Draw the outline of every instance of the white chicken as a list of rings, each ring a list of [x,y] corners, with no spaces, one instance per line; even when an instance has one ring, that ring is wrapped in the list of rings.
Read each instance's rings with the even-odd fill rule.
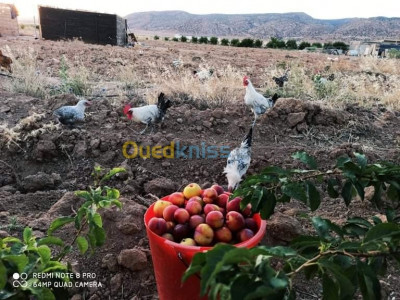
[[[237,188],[243,176],[247,171],[249,167],[251,159],[251,152],[252,136],[253,126],[251,126],[250,130],[239,147],[232,150],[229,155],[227,160],[227,164],[224,170],[224,174],[225,172],[228,182],[228,191],[231,192]]]
[[[76,124],[74,123],[83,122],[85,117],[85,108],[90,105],[91,105],[91,102],[87,100],[83,99],[82,99],[74,106],[63,106],[54,111],[53,114],[57,119],[58,121],[64,125],[69,125],[67,126],[72,127]]]
[[[244,76],[243,80],[243,84],[246,88],[246,93],[244,98],[245,102],[246,105],[249,106],[254,113],[255,117],[253,124],[253,127],[258,117],[259,116],[265,113],[269,108],[273,107],[276,101],[279,97],[276,93],[270,98],[266,98],[261,94],[256,91],[252,84],[247,76]]]
[[[165,100],[164,93],[160,93],[158,97],[158,105],[148,105],[140,107],[131,108],[129,104],[124,107],[124,113],[129,119],[134,121],[138,123],[142,123],[146,124],[146,128],[139,133],[142,134],[147,130],[148,126],[151,126],[151,133],[153,130],[153,125],[156,123],[163,122],[165,114],[167,110],[171,105],[171,101],[169,99]]]

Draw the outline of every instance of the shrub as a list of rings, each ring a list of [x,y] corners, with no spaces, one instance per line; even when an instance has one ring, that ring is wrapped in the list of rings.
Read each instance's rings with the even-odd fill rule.
[[[193,36],[191,40],[192,43],[198,43],[198,38],[194,36]]]
[[[198,42],[201,44],[208,44],[208,38],[204,36],[203,36],[201,37],[200,37]]]
[[[263,45],[263,41],[259,39],[256,39],[254,43],[254,47],[259,48],[261,48]]]
[[[385,275],[389,264],[399,264],[400,218],[393,207],[398,207],[400,200],[400,166],[385,162],[369,165],[364,154],[354,153],[354,158],[342,157],[338,159],[334,169],[324,171],[318,170],[316,160],[304,152],[298,152],[291,156],[306,165],[307,169],[286,169],[272,166],[267,168],[258,175],[249,176],[231,197],[243,196],[241,207],[251,204],[253,212],[260,212],[261,218],[266,219],[273,214],[277,203],[284,203],[294,199],[301,201],[314,211],[320,206],[321,197],[320,190],[324,191],[332,198],[341,197],[348,207],[356,195],[364,200],[364,188],[374,187],[374,194],[370,200],[375,207],[382,208],[381,198],[385,193],[389,200],[385,204],[386,210],[385,221],[376,216],[368,219],[359,217],[349,218],[344,224],[339,225],[318,216],[311,217],[311,223],[315,233],[295,238],[288,247],[280,246],[273,247],[259,246],[250,249],[221,244],[206,252],[200,252],[195,255],[183,278],[185,280],[192,275],[201,273],[201,295],[208,293],[209,299],[295,299],[296,293],[294,282],[296,277],[302,272],[306,279],[318,277],[321,282],[323,299],[351,299],[358,298],[357,293],[365,299],[382,299],[380,276]],[[281,267],[275,267],[279,263]]]
[[[276,48],[274,49],[278,48],[280,49],[285,48],[286,45],[285,42],[277,38],[273,37],[272,37],[270,41],[266,44],[266,48]]]
[[[298,47],[297,48],[297,44],[296,40],[288,40],[286,43],[286,48],[289,49],[297,49]]]
[[[314,43],[313,42],[311,46],[314,47],[318,48],[322,48],[323,46],[321,43],[317,42]]]
[[[221,45],[226,46],[230,45],[229,44],[229,40],[225,38],[224,37],[221,41]]]
[[[185,36],[181,36],[180,39],[181,42],[187,42],[187,37]]]
[[[338,49],[342,49],[343,51],[347,51],[349,49],[349,45],[345,44],[347,43],[342,42],[338,41],[340,42],[335,42],[332,44],[334,48]]]
[[[248,38],[246,38],[242,40],[241,41],[238,46],[241,47],[254,47],[254,39]]]
[[[239,45],[240,41],[239,39],[233,39],[230,41],[230,45],[233,46],[237,47]]]
[[[303,41],[303,42],[300,43],[298,47],[299,50],[302,50],[308,47],[311,47],[311,44],[308,42]]]
[[[155,35],[154,38],[154,40],[159,40],[160,37],[157,35]]]
[[[169,41],[169,37],[164,37],[165,42],[166,41]]]
[[[393,49],[389,49],[388,52],[388,57],[391,58],[395,58],[399,59],[400,57],[400,50],[399,50],[392,48]]]
[[[210,40],[210,44],[217,45],[218,43],[218,38],[216,37],[211,37]]]
[[[171,41],[177,42],[180,40],[176,37],[175,37],[171,39],[173,40]]]

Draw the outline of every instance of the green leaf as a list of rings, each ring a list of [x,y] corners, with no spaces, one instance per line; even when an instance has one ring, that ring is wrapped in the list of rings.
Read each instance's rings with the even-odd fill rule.
[[[295,199],[304,202],[302,203],[306,203],[307,202],[307,198],[303,183],[289,182],[291,183],[284,184],[282,187],[282,192],[288,196]]]
[[[305,152],[297,152],[292,155],[292,157],[295,159],[299,160],[307,165],[312,169],[317,169],[317,164],[314,157],[313,157],[309,155]]]
[[[127,171],[123,168],[119,167],[120,168],[114,168],[107,173],[101,180],[101,182],[107,181],[108,180],[114,176],[115,175],[119,173],[125,172]]]
[[[307,193],[308,203],[307,203],[311,210],[314,211],[319,207],[320,203],[320,194],[319,192],[314,185],[314,184],[309,181],[306,181],[306,189]]]
[[[381,294],[379,281],[374,272],[370,269],[368,265],[364,263],[357,259],[357,277],[359,286],[364,300],[370,300],[381,299]]]
[[[327,191],[328,193],[331,198],[337,198],[339,197],[339,193],[335,190],[334,186],[337,185],[337,181],[334,179],[330,179],[328,180],[328,184]]]
[[[356,190],[362,201],[364,200],[365,193],[364,190],[364,186],[361,185],[359,181],[353,181],[353,184]]]
[[[94,236],[96,241],[95,245],[98,246],[102,246],[104,243],[106,238],[106,234],[104,229],[100,227],[95,227],[93,231]]]
[[[26,227],[25,228],[23,232],[23,239],[26,245],[27,244],[28,244],[32,236],[32,228]]]
[[[63,246],[64,244],[63,240],[57,237],[52,236],[48,236],[48,237],[41,238],[37,243],[38,246],[45,245],[52,245]]]
[[[24,254],[20,254],[22,255],[6,255],[2,257],[2,259],[11,263],[15,264],[19,273],[22,273],[24,269],[29,262],[29,261],[28,257]]]
[[[349,180],[348,179],[342,189],[341,195],[343,198],[345,202],[346,206],[350,206],[349,205],[352,199],[352,191],[353,185],[351,181]]]
[[[81,254],[85,254],[88,249],[88,246],[89,248],[88,242],[85,237],[81,236],[78,236],[76,241],[77,243],[78,248]]]
[[[333,275],[335,283],[336,282],[338,287],[339,297],[341,299],[352,299],[356,289],[355,287],[342,268],[338,265],[326,259],[320,259],[318,262],[320,266],[326,269],[326,271],[331,272],[329,273]]]
[[[397,201],[399,201],[400,195],[400,191],[392,184],[391,183],[387,191],[387,195],[390,200],[394,203]]]
[[[118,200],[114,199],[113,201],[112,199],[112,204],[116,205],[119,209],[122,209],[122,203]]]
[[[371,200],[371,202],[375,204],[377,207],[381,207],[382,195],[382,183],[378,183],[374,184],[374,194]]]
[[[2,261],[0,260],[0,291],[3,290],[7,282],[7,270]],[[0,297],[1,296],[1,292],[0,293]]]
[[[51,251],[49,247],[45,245],[42,245],[38,247],[37,250],[39,254],[43,265],[46,265],[49,261],[51,258]]]
[[[99,213],[95,213],[92,217],[91,220],[96,226],[101,227],[102,227],[102,219]]]
[[[274,211],[276,204],[276,199],[275,194],[272,193],[268,191],[268,192],[264,194],[263,198],[263,202],[260,210],[260,215],[262,219],[268,219],[274,212]]]
[[[77,196],[83,198],[87,201],[91,201],[92,199],[91,194],[87,191],[76,191],[75,194]]]
[[[331,279],[327,273],[323,273],[325,274],[322,277],[323,297],[322,299],[325,300],[340,300],[339,294],[339,290],[335,282]]]
[[[206,254],[203,252],[199,252],[195,254],[189,267],[185,272],[182,278],[182,282],[186,281],[189,277],[199,272],[201,269],[206,260]]]
[[[120,193],[118,189],[108,189],[106,193],[107,197],[107,198],[112,199],[119,199],[120,195]]]
[[[328,241],[335,239],[330,233],[330,231],[332,231],[336,233],[341,237],[343,237],[343,230],[338,226],[330,221],[331,220],[323,219],[318,216],[312,218],[312,223],[318,235],[325,240]]]
[[[357,162],[360,166],[361,168],[365,168],[367,165],[367,159],[365,155],[363,154],[357,153],[355,152],[354,154],[356,158]]]
[[[400,236],[400,225],[392,223],[381,223],[371,228],[367,233],[363,241],[365,243],[375,240],[380,240],[385,237],[389,236],[396,235]]]
[[[47,232],[49,236],[52,235],[53,232],[59,228],[65,225],[74,221],[74,218],[72,217],[60,217],[56,219],[51,223],[51,224]]]

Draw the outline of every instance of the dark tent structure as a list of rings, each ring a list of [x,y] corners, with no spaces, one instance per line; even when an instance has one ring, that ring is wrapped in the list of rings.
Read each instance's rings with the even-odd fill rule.
[[[41,36],[42,38],[50,40],[70,39],[77,38],[87,43],[100,44],[105,44],[118,45],[122,46],[127,44],[127,24],[125,19],[113,14],[106,14],[93,12],[61,9],[51,7],[39,6],[39,13]]]

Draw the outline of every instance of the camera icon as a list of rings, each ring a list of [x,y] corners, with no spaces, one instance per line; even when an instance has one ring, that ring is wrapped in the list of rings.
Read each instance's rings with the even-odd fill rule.
[[[28,285],[26,280],[28,277],[29,276],[25,273],[14,273],[12,277],[14,279],[12,283],[13,287],[17,288],[18,287],[24,287],[24,289]]]

